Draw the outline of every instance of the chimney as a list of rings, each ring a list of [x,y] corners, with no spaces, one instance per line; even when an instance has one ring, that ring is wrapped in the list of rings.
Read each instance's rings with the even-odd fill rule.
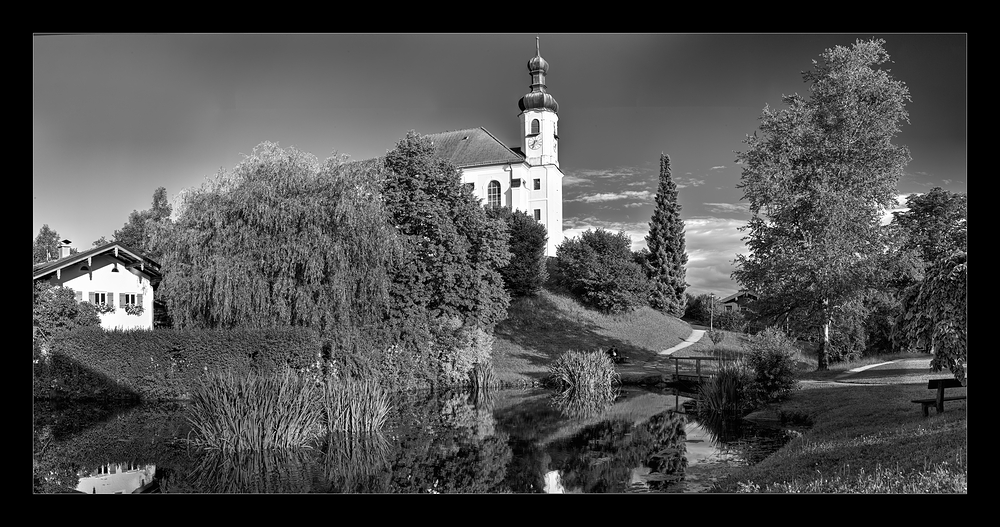
[[[59,259],[70,255],[70,245],[71,241],[67,240],[62,240],[60,245],[58,247],[59,252],[58,255]]]

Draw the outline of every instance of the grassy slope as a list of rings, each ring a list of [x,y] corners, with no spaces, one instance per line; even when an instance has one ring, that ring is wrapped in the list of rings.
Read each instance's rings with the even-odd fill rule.
[[[494,369],[499,380],[508,385],[533,384],[541,380],[547,373],[549,364],[561,353],[571,350],[583,351],[615,347],[628,358],[630,363],[639,364],[655,360],[657,352],[679,344],[691,334],[691,328],[687,323],[645,307],[624,315],[605,315],[583,306],[569,296],[543,289],[537,297],[515,299],[508,310],[508,318],[496,327],[493,354]]]

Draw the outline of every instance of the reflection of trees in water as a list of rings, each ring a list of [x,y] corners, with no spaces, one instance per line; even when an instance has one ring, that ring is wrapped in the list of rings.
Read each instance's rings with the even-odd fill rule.
[[[389,491],[406,493],[435,492],[491,493],[506,491],[503,483],[512,455],[506,434],[496,432],[492,412],[484,400],[479,397],[480,407],[472,403],[477,399],[467,392],[449,392],[442,395],[415,394],[397,403],[401,425],[394,430],[391,486]]]
[[[634,469],[641,469],[641,486],[659,490],[665,489],[672,483],[682,480],[687,463],[685,441],[685,415],[673,412],[663,412],[638,425],[623,419],[605,421],[585,428],[571,438],[554,443],[548,448],[554,460],[549,468],[560,470],[562,484],[567,490],[589,493],[614,492],[626,492],[630,487]]]
[[[748,465],[753,465],[758,463],[782,446],[788,439],[787,435],[781,430],[762,427],[754,425],[740,418],[729,416],[725,414],[710,412],[705,412],[695,417],[696,422],[706,430],[720,452],[724,454],[734,455]]]

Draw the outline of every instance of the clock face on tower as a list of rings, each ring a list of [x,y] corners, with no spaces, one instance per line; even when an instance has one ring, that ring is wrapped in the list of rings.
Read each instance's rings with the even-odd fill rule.
[[[537,137],[533,137],[529,138],[527,143],[530,149],[537,149],[540,145],[540,139]]]

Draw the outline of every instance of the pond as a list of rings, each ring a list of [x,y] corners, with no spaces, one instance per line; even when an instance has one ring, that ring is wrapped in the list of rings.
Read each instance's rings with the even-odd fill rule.
[[[383,434],[371,436],[329,436],[314,448],[236,456],[191,448],[185,441],[189,433],[183,402],[125,407],[73,404],[35,403],[33,416],[34,492],[40,493],[540,493],[706,492],[735,466],[756,463],[782,446],[793,432],[738,423],[708,422],[687,413],[691,400],[680,393],[628,389],[596,415],[571,417],[553,403],[553,392],[541,389],[507,389],[479,395],[460,391],[402,394],[394,398],[390,422]]]

